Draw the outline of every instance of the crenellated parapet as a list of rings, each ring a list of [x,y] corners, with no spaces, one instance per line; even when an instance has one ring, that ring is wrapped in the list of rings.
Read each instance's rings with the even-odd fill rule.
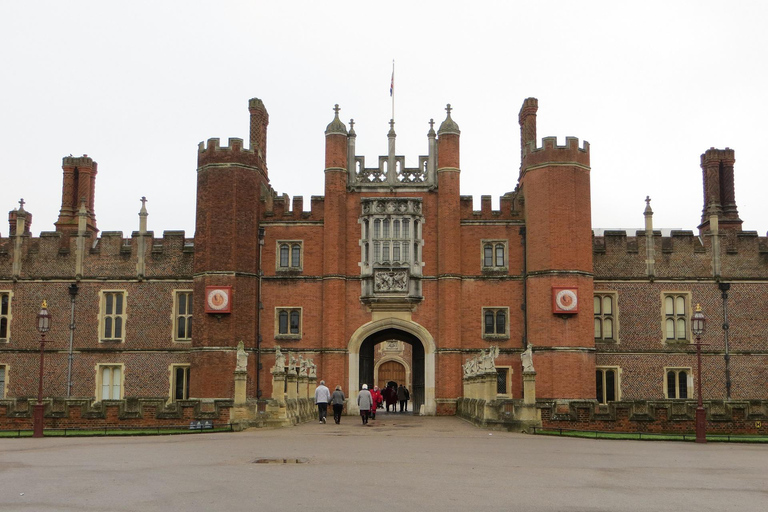
[[[206,143],[200,142],[198,146],[198,168],[218,164],[239,165],[256,169],[264,172],[263,160],[255,149],[245,149],[242,138],[228,138],[228,146],[220,146],[220,138],[210,138]]]
[[[185,231],[166,231],[161,238],[154,238],[153,232],[133,232],[131,237],[126,238],[121,231],[104,231],[98,238],[93,232],[86,232],[81,236],[85,240],[83,255],[78,255],[78,234],[57,232],[41,232],[40,237],[24,236],[18,249],[11,238],[0,238],[0,275],[20,279],[133,279],[138,277],[137,266],[139,258],[140,237],[145,239],[143,258],[145,262],[143,277],[156,277],[191,278],[194,253],[194,239],[185,237]],[[17,249],[20,253],[18,273],[13,272],[12,265]]]
[[[485,220],[492,221],[506,220],[515,221],[523,221],[523,217],[522,206],[516,193],[508,193],[500,197],[500,204],[498,210],[493,210],[492,205],[492,197],[489,195],[481,195],[481,210],[474,210],[474,203],[473,196],[464,195],[460,197],[461,221],[481,221]]]
[[[768,277],[768,237],[759,237],[755,231],[729,232],[721,235],[721,244],[714,244],[712,235],[699,236],[690,230],[671,230],[668,235],[662,237],[662,231],[654,230],[650,243],[655,255],[653,279],[690,279],[716,276],[722,279],[763,279]],[[648,279],[646,262],[649,237],[645,231],[606,230],[601,236],[593,236],[593,258],[595,279]],[[715,261],[719,264],[716,272]]]
[[[575,137],[566,137],[564,146],[557,145],[557,137],[546,137],[542,139],[542,144],[539,148],[535,145],[535,141],[531,141],[526,144],[523,149],[523,155],[522,172],[526,172],[547,164],[574,165],[589,169],[590,165],[590,144],[584,140],[582,146],[579,146],[579,139]]]
[[[271,196],[269,200],[263,199],[263,219],[273,221],[297,220],[314,221],[322,221],[324,217],[324,196],[311,196],[309,212],[304,210],[304,196],[294,196],[292,200],[288,194]]]

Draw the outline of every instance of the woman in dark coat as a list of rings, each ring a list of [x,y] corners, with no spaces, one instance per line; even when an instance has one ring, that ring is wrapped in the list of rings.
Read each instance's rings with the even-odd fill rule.
[[[390,405],[392,408],[392,412],[396,412],[397,404],[397,394],[395,390],[392,386],[388,386],[384,391],[384,397],[386,404],[386,409],[388,413],[390,410]]]

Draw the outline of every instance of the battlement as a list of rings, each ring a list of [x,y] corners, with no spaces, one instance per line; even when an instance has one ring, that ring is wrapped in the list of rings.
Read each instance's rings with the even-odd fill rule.
[[[580,148],[578,138],[568,136],[565,140],[565,145],[561,146],[557,145],[557,137],[543,137],[541,146],[537,147],[534,140],[526,144],[523,149],[523,158],[522,169],[543,165],[549,163],[567,163],[589,167],[590,165],[590,144],[585,140]]]
[[[283,194],[264,200],[264,218],[271,220],[296,220],[319,221],[323,220],[324,216],[324,196],[311,196],[310,211],[304,211],[304,196],[294,196],[292,201],[288,194]]]
[[[711,235],[698,236],[692,230],[671,230],[668,236],[662,236],[662,231],[653,230],[654,279],[667,279],[705,277],[713,275],[713,244]],[[647,278],[647,237],[645,231],[606,230],[602,236],[593,236],[593,261],[596,279],[619,278]],[[720,239],[720,276],[724,279],[763,279],[768,277],[768,237],[760,237],[753,231],[724,233]]]
[[[137,264],[140,258],[139,252],[143,246],[142,256],[145,262],[144,277],[163,277],[170,276],[191,277],[194,252],[194,239],[185,237],[185,231],[165,231],[162,238],[154,238],[153,232],[141,233],[135,230],[130,238],[125,238],[122,231],[104,231],[97,239],[92,231],[84,234],[85,243],[82,258],[82,278],[119,278],[130,279],[137,276]],[[39,237],[23,236],[20,250],[20,279],[75,279],[77,274],[78,235],[71,232],[41,232]],[[12,276],[12,266],[16,250],[15,237],[0,238],[0,276]]]
[[[209,138],[207,144],[201,141],[198,146],[198,167],[213,164],[236,164],[264,169],[262,156],[257,150],[251,149],[245,149],[242,138],[228,138],[228,146],[220,146],[220,138]]]
[[[474,198],[470,195],[464,195],[460,196],[460,208],[461,220],[469,220],[473,221],[482,220],[522,220],[522,205],[518,204],[518,198],[516,193],[508,193],[500,197],[500,204],[498,210],[493,210],[492,205],[492,197],[489,195],[481,195],[481,210],[474,210]]]

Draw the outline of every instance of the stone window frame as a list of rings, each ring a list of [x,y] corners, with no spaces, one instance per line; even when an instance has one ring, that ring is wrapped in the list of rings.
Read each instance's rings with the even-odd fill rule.
[[[0,290],[0,343],[9,343],[11,338],[12,312],[12,306],[13,292],[10,290]]]
[[[7,395],[7,388],[9,379],[10,369],[9,371],[10,365],[0,362],[0,399],[5,399]]]
[[[514,370],[512,366],[508,365],[503,365],[501,366],[496,366],[497,374],[497,385],[496,389],[498,397],[507,398],[511,398],[512,396],[511,383],[512,385],[512,377]],[[499,384],[499,370],[505,370],[506,372],[505,383],[506,393],[499,393],[498,382]]]
[[[669,366],[671,367],[664,367],[663,380],[663,391],[665,399],[674,400],[689,400],[693,399],[693,392],[694,388],[693,383],[693,373],[691,367]],[[676,376],[675,396],[669,397],[669,374],[674,372]],[[686,397],[680,397],[680,374],[682,373],[686,374]]]
[[[99,314],[98,318],[99,332],[99,343],[122,343],[126,341],[127,321],[127,305],[128,295],[126,290],[122,289],[107,289],[99,291]],[[122,294],[122,313],[107,313],[106,311],[108,294]],[[121,330],[121,335],[108,338],[104,336],[105,332],[107,319],[114,320],[120,318]]]
[[[190,371],[191,365],[188,363],[183,363],[175,364],[176,363],[169,365],[169,402],[175,402],[181,400],[189,400],[189,389],[191,370]],[[182,390],[182,398],[178,398],[176,395],[177,387],[177,374],[178,370],[183,370],[185,377]]]
[[[175,289],[173,293],[172,326],[172,340],[176,343],[191,343],[192,339],[192,327],[194,303],[193,302],[194,295],[192,289]],[[179,337],[179,320],[183,317],[185,322],[188,336],[184,337]],[[180,305],[180,295],[187,295],[186,302],[186,306],[187,312],[183,313],[179,311]]]
[[[486,306],[482,308],[481,315],[481,330],[483,339],[488,340],[508,340],[510,337],[510,323],[509,306]],[[486,332],[486,312],[494,312],[494,332],[490,333]],[[505,315],[505,331],[502,333],[497,333],[496,330],[498,323],[497,317],[499,311],[503,311]]]
[[[360,225],[360,264],[362,276],[371,276],[376,268],[409,268],[409,275],[421,275],[423,265],[423,249],[424,243],[423,232],[426,220],[423,214],[422,197],[363,197],[361,201],[362,211],[358,221]],[[395,246],[399,247],[399,258],[394,258]],[[384,258],[386,245],[388,257]],[[408,227],[404,227],[405,222]]]
[[[125,363],[97,363],[96,366],[95,378],[96,382],[95,393],[96,401],[100,402],[104,400],[120,400],[124,398],[125,386]],[[119,398],[103,398],[103,385],[104,371],[109,368],[111,372],[112,370],[120,368]],[[110,384],[110,396],[112,394],[114,383]],[[113,375],[111,374],[109,379],[113,380]]]
[[[602,365],[595,366],[596,376],[596,385],[597,383],[597,372],[601,372],[602,376],[601,375],[602,397],[596,397],[597,402],[600,404],[607,404],[610,402],[621,401],[621,378],[622,370],[620,366]],[[608,400],[607,392],[606,371],[614,371],[614,400]],[[596,392],[597,390],[597,384],[596,386]]]
[[[275,312],[274,319],[275,323],[274,334],[276,340],[299,340],[302,338],[303,328],[303,308],[298,306],[280,306],[275,308]],[[291,333],[291,314],[298,311],[298,318],[299,322],[298,329],[298,333]],[[287,332],[283,333],[280,332],[280,316],[281,312],[285,312],[288,314],[287,321]]]
[[[593,294],[593,310],[596,310],[596,304],[594,299],[600,297],[601,312],[594,311],[595,326],[599,320],[602,328],[606,320],[610,320],[612,327],[612,336],[609,338],[603,336],[597,337],[597,328],[595,327],[595,342],[614,343],[618,344],[620,342],[619,335],[619,317],[618,292],[614,291],[595,290]],[[609,315],[603,312],[604,299],[609,297],[612,299],[612,311]]]
[[[504,239],[482,239],[480,246],[480,256],[481,268],[484,273],[507,273],[509,268],[509,252],[508,248],[509,244],[508,240]],[[491,248],[491,265],[486,265],[486,248]],[[500,248],[504,249],[503,250],[502,264],[498,264],[497,251]]]
[[[297,240],[276,240],[276,248],[275,269],[277,273],[298,273],[303,272],[303,263],[304,259],[303,252],[303,240]],[[282,252],[284,246],[287,251],[287,265],[282,265]]]
[[[661,292],[660,316],[661,324],[662,343],[667,344],[671,343],[675,344],[690,343],[691,339],[691,325],[690,320],[692,313],[691,306],[692,302],[691,291],[686,291],[665,290]],[[673,338],[669,338],[667,328],[670,320],[672,320],[675,331]],[[679,337],[679,321],[685,322],[684,330],[684,337]],[[672,314],[668,314],[668,298],[673,299],[673,310]],[[679,305],[678,298],[683,300],[682,313],[677,310]]]

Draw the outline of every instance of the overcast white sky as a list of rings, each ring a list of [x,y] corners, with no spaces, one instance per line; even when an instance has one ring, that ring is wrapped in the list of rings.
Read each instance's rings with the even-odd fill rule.
[[[702,207],[700,156],[710,146],[736,149],[736,200],[745,228],[766,235],[766,158],[768,2],[655,1],[637,2],[389,1],[385,2],[135,1],[127,2],[3,1],[0,19],[0,137],[5,147],[0,176],[0,210],[4,219],[23,197],[34,216],[32,232],[53,231],[61,203],[61,157],[87,154],[99,163],[95,211],[101,231],[136,231],[141,196],[148,197],[149,227],[159,237],[165,229],[194,233],[197,143],[212,137],[248,139],[248,98],[261,97],[269,111],[268,164],[272,186],[281,194],[310,196],[323,194],[324,131],[338,102],[344,123],[354,117],[358,151],[369,163],[386,154],[392,59],[396,61],[395,83],[397,150],[413,166],[427,149],[428,120],[443,121],[448,102],[461,131],[462,194],[494,198],[515,188],[519,166],[518,108],[527,96],[539,98],[538,136],[576,136],[591,143],[593,228],[642,228],[645,196],[651,196],[656,228],[697,229]],[[1,221],[0,234],[8,236],[7,220]]]

